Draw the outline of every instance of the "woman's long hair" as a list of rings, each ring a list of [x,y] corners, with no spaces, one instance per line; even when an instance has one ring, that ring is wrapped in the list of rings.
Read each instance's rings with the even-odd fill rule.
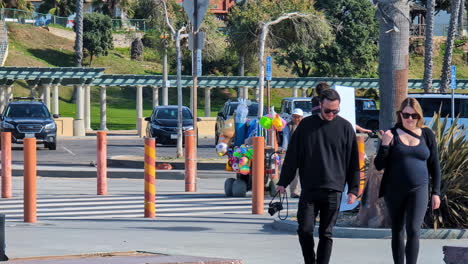
[[[420,128],[424,127],[423,111],[422,110],[421,106],[417,100],[418,99],[408,97],[401,103],[400,107],[396,112],[397,124],[402,124],[402,119],[400,113],[402,113],[403,109],[408,106],[414,109],[415,111],[419,116],[420,117],[417,122],[416,126]]]

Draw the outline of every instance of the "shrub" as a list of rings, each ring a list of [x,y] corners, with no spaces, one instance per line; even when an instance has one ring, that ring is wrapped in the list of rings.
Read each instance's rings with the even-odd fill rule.
[[[468,228],[468,142],[466,139],[466,135],[468,128],[462,128],[457,124],[458,118],[450,125],[448,125],[449,118],[441,119],[440,112],[435,114],[431,122],[430,126],[434,132],[438,143],[438,149],[441,168],[441,175],[442,179],[441,186],[441,204],[440,209],[435,211],[429,210],[426,216],[426,224],[431,227],[436,228],[440,227],[449,228]]]

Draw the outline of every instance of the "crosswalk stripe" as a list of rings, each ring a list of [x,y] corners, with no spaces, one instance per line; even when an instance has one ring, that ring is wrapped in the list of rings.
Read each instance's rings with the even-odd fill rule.
[[[39,195],[37,199],[37,215],[39,219],[97,219],[120,218],[142,218],[144,214],[144,199],[143,195],[115,195],[101,196],[93,195],[57,196],[51,197],[49,196]],[[251,214],[251,197],[226,197],[222,194],[197,194],[171,193],[169,194],[158,194],[156,197],[156,216],[162,217],[171,216],[193,216],[223,214]],[[20,220],[23,216],[23,200],[19,198],[11,199],[0,199],[0,213],[6,214],[7,220]],[[269,201],[265,199],[265,207],[266,209]]]

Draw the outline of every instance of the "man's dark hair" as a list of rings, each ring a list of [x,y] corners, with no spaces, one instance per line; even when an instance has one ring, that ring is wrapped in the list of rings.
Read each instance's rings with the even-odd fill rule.
[[[317,85],[315,89],[315,93],[316,91],[317,96],[321,96],[321,93],[326,90],[330,89],[330,87],[328,83],[326,82],[321,82],[318,84]]]
[[[336,90],[332,89],[328,89],[323,91],[322,92],[320,96],[320,102],[322,103],[325,99],[330,101],[334,101],[337,100],[341,102],[341,99],[339,94]]]

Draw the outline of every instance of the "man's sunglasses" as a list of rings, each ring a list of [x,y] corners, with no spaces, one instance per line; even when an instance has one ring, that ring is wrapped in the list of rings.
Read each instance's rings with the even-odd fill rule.
[[[336,115],[340,112],[339,108],[338,110],[325,109],[322,111],[326,114],[330,114],[331,113],[335,115]]]
[[[401,114],[404,119],[408,119],[410,117],[413,119],[420,119],[420,118],[419,114],[415,113],[412,114],[408,113],[404,113],[402,112]]]

